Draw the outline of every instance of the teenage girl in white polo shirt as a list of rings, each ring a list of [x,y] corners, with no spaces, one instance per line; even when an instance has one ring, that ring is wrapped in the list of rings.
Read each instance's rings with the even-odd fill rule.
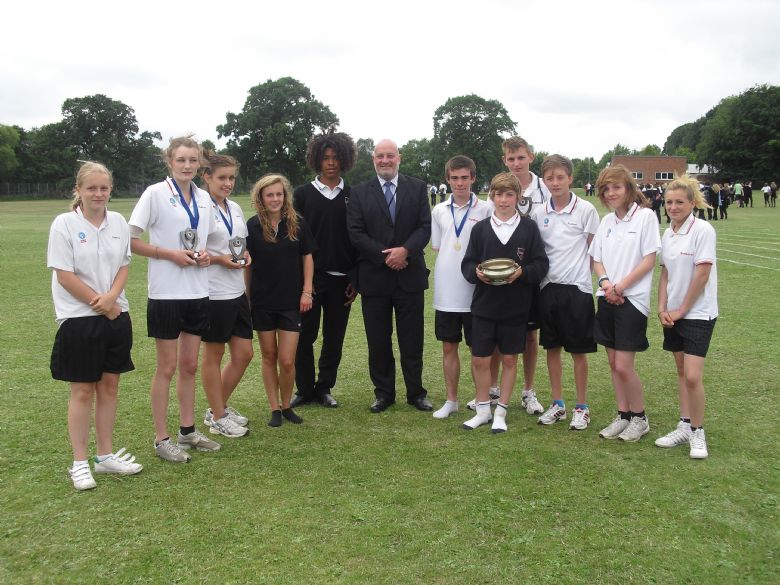
[[[645,351],[649,346],[646,335],[653,270],[660,243],[658,221],[647,200],[638,189],[627,168],[621,165],[615,165],[602,170],[597,180],[597,192],[601,203],[613,210],[601,222],[589,249],[598,283],[596,320],[594,330],[594,340],[606,348],[619,415],[598,434],[603,438],[635,442],[649,431],[649,422],[646,418],[642,383],[634,367],[636,352]]]
[[[132,235],[131,245],[133,253],[148,257],[148,290],[147,325],[149,337],[156,338],[157,366],[151,385],[151,400],[155,431],[155,451],[158,456],[171,462],[188,462],[190,458],[186,451],[192,447],[202,451],[217,451],[221,446],[194,428],[195,380],[201,337],[208,328],[209,266],[211,257],[205,248],[209,234],[215,229],[211,201],[208,193],[196,187],[193,181],[202,162],[201,147],[190,137],[173,138],[163,154],[171,176],[145,190],[133,211],[129,222]],[[167,419],[170,383],[178,367],[176,390],[179,403],[180,427],[176,444],[169,437]],[[139,237],[146,229],[149,233],[148,244]],[[197,240],[184,238],[187,232],[197,234]]]
[[[101,163],[85,162],[78,171],[71,212],[59,215],[52,224],[48,244],[47,264],[52,270],[52,294],[59,328],[57,332],[51,358],[51,370],[53,378],[70,382],[71,394],[68,409],[68,427],[74,460],[69,472],[75,488],[82,491],[96,487],[87,458],[92,401],[95,400],[95,430],[97,449],[95,460],[95,473],[136,474],[143,469],[124,448],[113,454],[112,439],[117,407],[117,397],[120,374],[135,369],[131,359],[132,329],[124,287],[127,280],[130,258],[130,230],[121,214],[108,211],[106,207],[113,186],[111,174]]]
[[[710,224],[695,217],[694,210],[708,207],[696,181],[686,175],[670,182],[664,195],[666,210],[671,220],[671,226],[667,228],[662,239],[661,261],[662,265],[658,293],[658,314],[664,333],[664,349],[673,352],[676,366],[680,407],[680,421],[673,431],[655,441],[658,447],[672,447],[689,443],[691,458],[702,459],[708,456],[703,426],[705,399],[702,379],[704,363],[718,314],[717,296],[716,237],[715,231]]]
[[[201,182],[212,198],[212,211],[217,229],[208,236],[207,248],[211,261],[208,271],[209,281],[209,312],[210,328],[203,338],[203,356],[201,366],[201,378],[210,406],[203,420],[212,433],[230,437],[239,437],[248,434],[247,419],[226,403],[238,384],[253,356],[252,340],[253,332],[249,304],[245,291],[244,270],[250,266],[251,258],[246,249],[243,254],[243,264],[234,260],[229,243],[233,238],[247,238],[246,220],[239,205],[228,198],[234,187],[239,164],[233,157],[207,152]],[[224,368],[220,371],[226,343],[229,347],[230,359]]]

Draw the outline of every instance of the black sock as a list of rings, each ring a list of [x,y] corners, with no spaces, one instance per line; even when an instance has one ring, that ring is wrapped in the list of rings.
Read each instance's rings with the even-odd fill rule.
[[[159,446],[159,444],[165,441],[170,439],[169,435],[168,437],[167,435],[166,437],[162,439],[159,441],[155,441],[155,446]]]
[[[288,407],[288,408],[282,410],[281,412],[282,416],[290,422],[294,424],[301,424],[304,420],[294,412],[293,409]]]
[[[634,417],[638,417],[644,419],[646,418],[645,411],[643,410],[639,412],[629,412],[629,413],[632,418]]]
[[[691,419],[688,417],[680,417],[680,421],[686,423],[690,424]]]
[[[630,420],[631,417],[631,413],[627,411],[619,411],[619,415],[621,419],[626,420]]]
[[[194,425],[190,426],[180,426],[180,433],[183,435],[187,435],[193,433],[194,433],[195,429]]]
[[[282,424],[282,410],[273,410],[271,414],[271,418],[269,422],[268,421],[268,426],[275,427],[280,427]]]
[[[699,427],[695,427],[691,426],[691,431],[693,432],[699,429],[703,429],[703,426]]]

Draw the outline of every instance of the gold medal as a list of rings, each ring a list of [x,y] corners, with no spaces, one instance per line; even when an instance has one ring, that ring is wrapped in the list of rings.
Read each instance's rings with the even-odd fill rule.
[[[456,240],[456,243],[454,244],[454,248],[456,251],[460,251],[461,249],[461,245],[459,241],[460,240]]]

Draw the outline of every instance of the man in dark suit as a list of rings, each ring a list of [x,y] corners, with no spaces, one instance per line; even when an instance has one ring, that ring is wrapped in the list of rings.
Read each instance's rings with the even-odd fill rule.
[[[433,410],[422,383],[424,318],[424,292],[428,287],[428,271],[423,254],[431,234],[431,216],[425,182],[398,173],[401,158],[397,146],[392,140],[384,139],[377,144],[372,155],[377,176],[354,187],[347,211],[347,223],[350,239],[358,254],[356,282],[360,295],[369,353],[369,370],[376,398],[370,407],[371,412],[378,413],[385,410],[395,402],[395,362],[392,345],[392,318],[394,313],[403,374],[408,403],[423,411]]]

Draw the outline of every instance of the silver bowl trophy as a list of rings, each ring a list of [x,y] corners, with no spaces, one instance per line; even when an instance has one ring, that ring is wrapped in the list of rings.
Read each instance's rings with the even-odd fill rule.
[[[508,284],[507,279],[520,267],[517,263],[508,258],[499,258],[484,261],[479,266],[483,274],[490,280],[490,284],[497,286]]]
[[[180,232],[180,238],[183,248],[186,250],[194,252],[194,258],[199,258],[200,254],[196,249],[198,246],[199,239],[197,230],[190,228],[188,228]]]
[[[232,258],[233,262],[243,266],[246,265],[246,259],[243,257],[246,250],[246,239],[242,237],[235,237],[229,240],[228,245]]]

